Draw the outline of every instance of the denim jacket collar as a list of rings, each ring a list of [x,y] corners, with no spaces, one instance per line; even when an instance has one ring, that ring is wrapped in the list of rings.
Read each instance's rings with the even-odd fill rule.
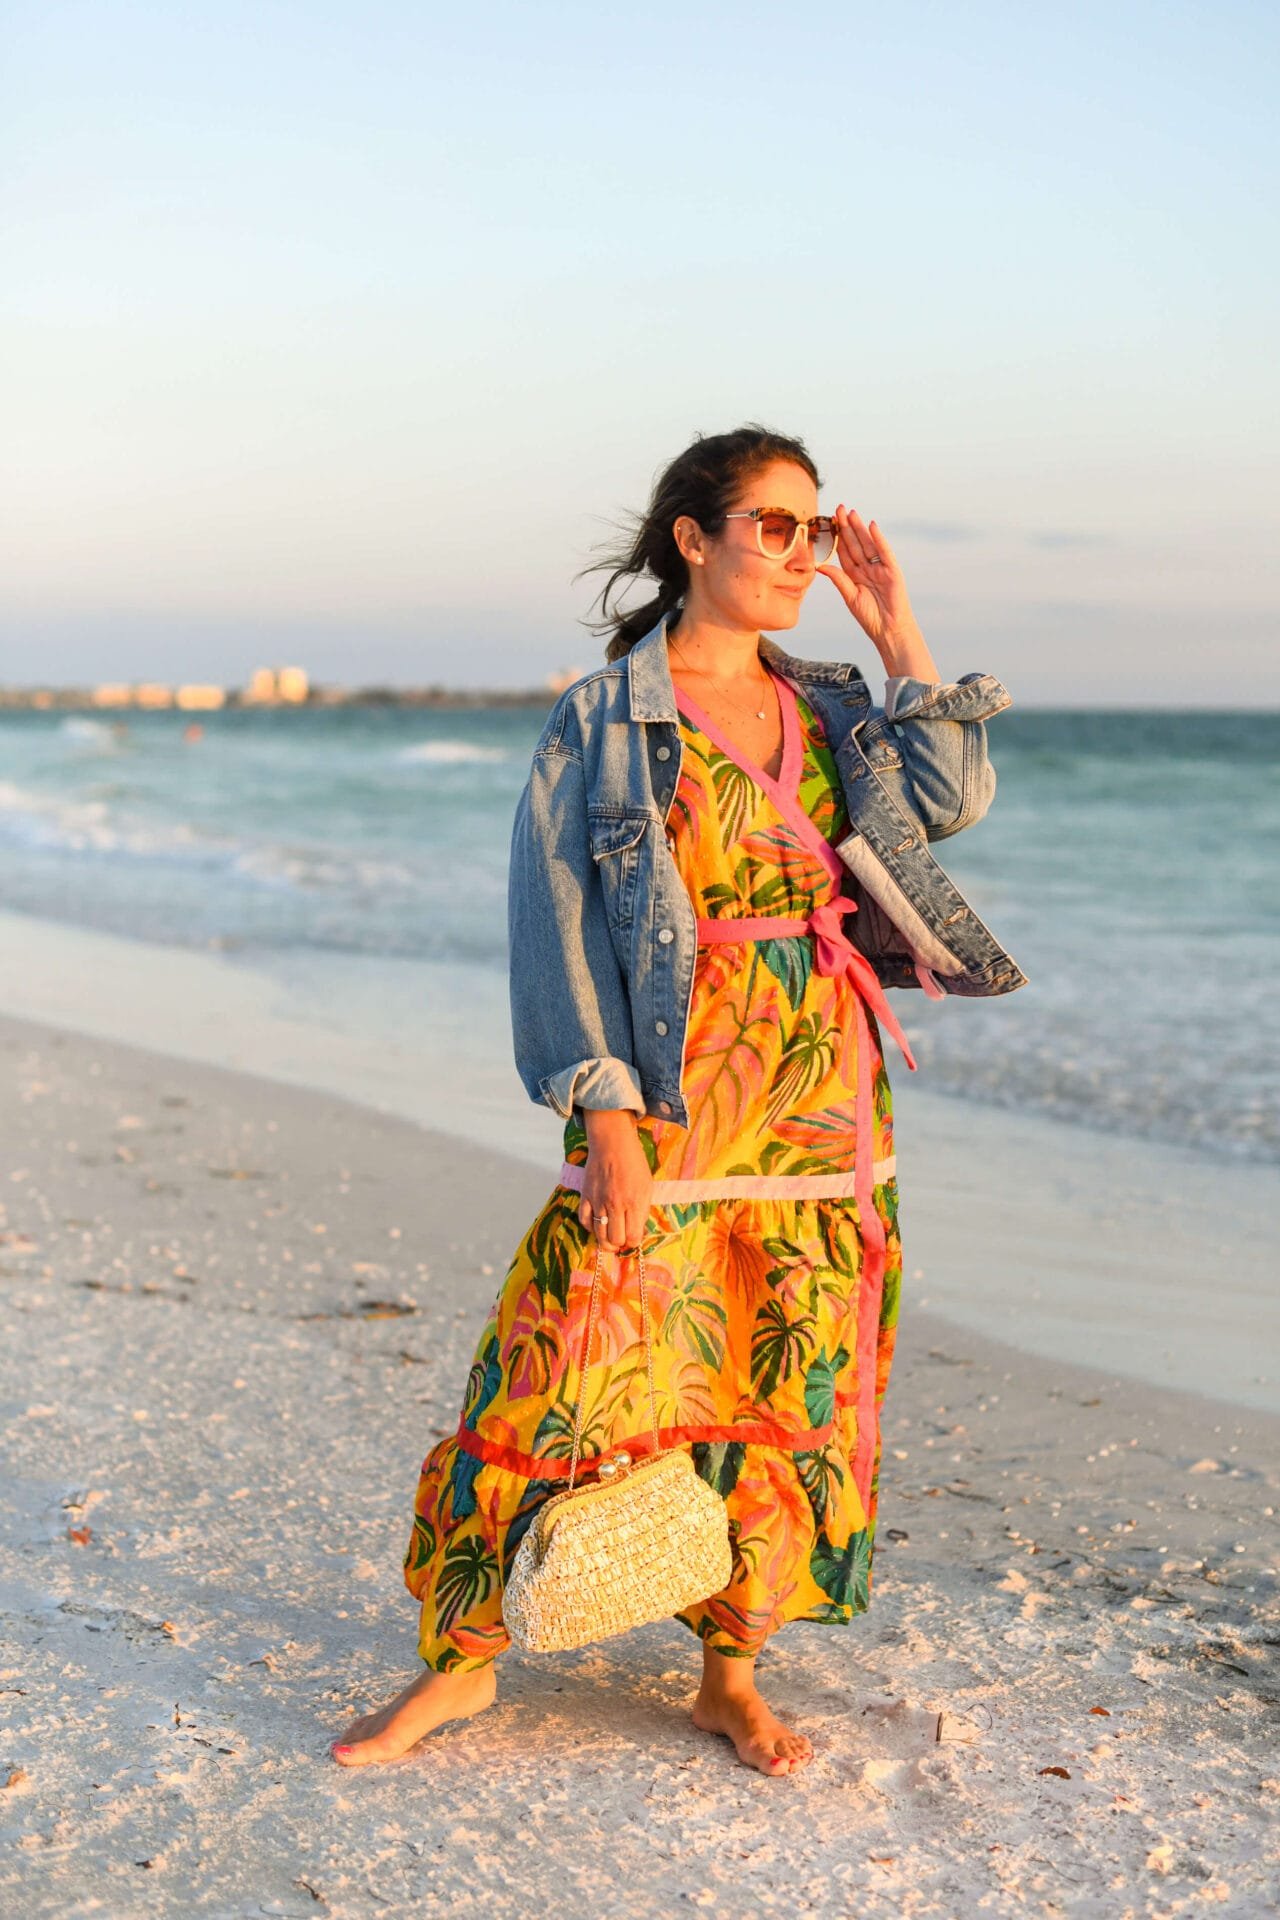
[[[629,678],[630,716],[633,721],[679,721],[666,644],[668,617],[661,619],[648,633],[633,645],[626,657]],[[759,652],[774,671],[794,680],[842,684],[860,677],[852,664],[815,661],[792,656],[763,634]]]

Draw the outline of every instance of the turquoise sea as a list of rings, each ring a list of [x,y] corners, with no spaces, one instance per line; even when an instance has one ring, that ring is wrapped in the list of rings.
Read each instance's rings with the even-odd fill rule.
[[[988,1002],[897,997],[925,1085],[985,1103],[1052,1113],[1093,1128],[1172,1140],[1246,1158],[1280,1160],[1280,1012],[1274,990],[1280,951],[1280,714],[1012,710],[988,725],[999,790],[988,818],[933,850],[1030,979],[1016,994]],[[332,1018],[360,1020],[374,962],[440,960],[502,973],[506,958],[505,873],[511,816],[544,715],[536,709],[368,708],[235,711],[201,716],[202,738],[183,740],[190,715],[131,715],[122,727],[108,719],[11,712],[0,716],[0,908],[161,943],[326,978]]]

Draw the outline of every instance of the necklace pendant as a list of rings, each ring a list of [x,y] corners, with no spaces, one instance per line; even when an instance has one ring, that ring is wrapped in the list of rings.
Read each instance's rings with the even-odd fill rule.
[[[764,708],[757,711],[756,717],[762,720],[766,718],[766,714]]]

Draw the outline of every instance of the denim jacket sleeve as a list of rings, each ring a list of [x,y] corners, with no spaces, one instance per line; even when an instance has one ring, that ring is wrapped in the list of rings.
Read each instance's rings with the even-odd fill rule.
[[[647,1108],[634,1062],[630,1001],[611,936],[589,837],[582,761],[568,746],[546,747],[540,743],[514,816],[508,884],[509,987],[516,1069],[530,1097],[569,1119],[575,1108],[629,1109],[642,1118]]]
[[[898,736],[914,802],[929,841],[945,838],[980,820],[990,807],[996,788],[996,773],[988,757],[985,720],[1011,705],[1013,700],[1001,682],[991,674],[973,672],[952,683],[932,683],[910,676],[894,676],[886,683],[885,720]]]

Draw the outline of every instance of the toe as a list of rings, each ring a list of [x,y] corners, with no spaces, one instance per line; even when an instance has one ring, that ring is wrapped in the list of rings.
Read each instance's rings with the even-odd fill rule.
[[[342,1766],[355,1767],[397,1757],[398,1750],[376,1739],[370,1739],[332,1749],[334,1759]]]
[[[739,1756],[743,1761],[761,1771],[768,1773],[779,1773],[786,1770],[789,1763],[776,1749],[776,1744],[765,1737],[746,1740],[739,1748]]]

